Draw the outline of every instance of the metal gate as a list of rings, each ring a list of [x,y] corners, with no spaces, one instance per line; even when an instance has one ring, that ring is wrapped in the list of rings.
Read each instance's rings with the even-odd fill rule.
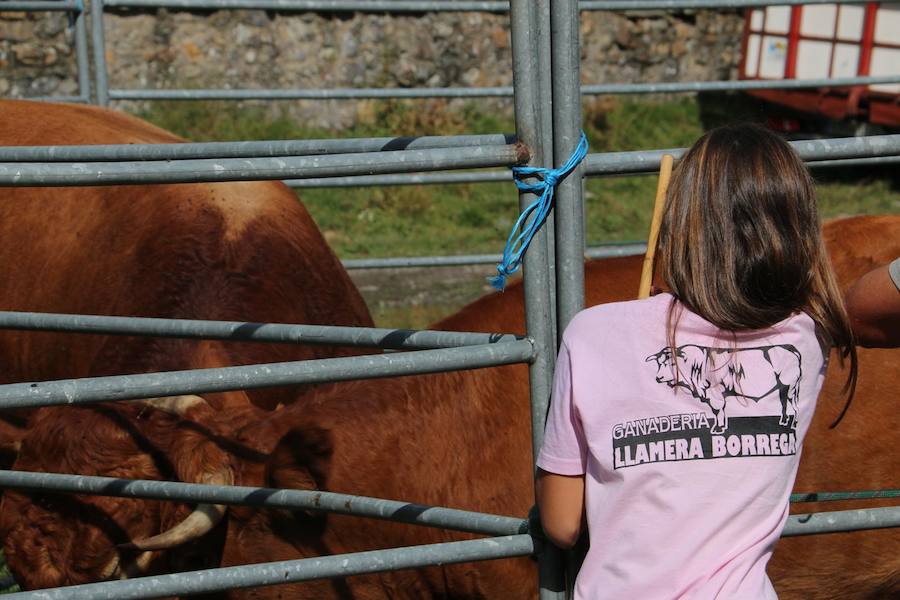
[[[363,345],[407,351],[371,356],[0,386],[0,406],[6,408],[66,405],[422,373],[520,363],[530,364],[533,448],[540,448],[558,338],[568,322],[583,306],[584,289],[581,180],[585,175],[655,172],[665,151],[679,156],[683,149],[593,154],[557,186],[555,215],[535,238],[524,261],[527,337],[480,333],[415,332],[398,341],[394,330],[270,324],[250,331],[242,323],[0,312],[0,328],[261,341]],[[51,186],[182,181],[225,181],[352,176],[517,165],[560,167],[579,142],[581,124],[577,1],[514,0],[510,1],[517,144],[503,135],[417,138],[403,150],[381,151],[385,141],[367,139],[258,145],[198,144],[0,149],[0,186]],[[10,598],[147,598],[294,582],[439,564],[532,555],[536,549],[525,515],[488,515],[439,507],[408,511],[409,503],[322,492],[232,487],[152,481],[130,481],[72,475],[0,471],[0,487],[74,493],[330,511],[484,534],[484,539],[200,571],[21,593]],[[863,158],[878,160],[900,156],[900,134],[874,137],[798,142],[793,145],[807,162]],[[791,516],[784,535],[900,526],[900,507]],[[613,0],[581,3],[581,7],[609,10],[762,5],[787,3],[738,0]],[[565,598],[562,555],[547,545],[540,545],[541,598]],[[523,209],[535,199],[529,191],[519,194]],[[291,6],[324,5],[293,0]],[[181,7],[192,0],[171,0]],[[392,6],[420,3],[395,1]],[[223,1],[227,7],[244,0]]]

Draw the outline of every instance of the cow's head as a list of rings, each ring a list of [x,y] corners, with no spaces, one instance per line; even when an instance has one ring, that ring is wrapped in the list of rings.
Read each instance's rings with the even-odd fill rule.
[[[645,362],[655,362],[657,366],[656,383],[665,383],[670,387],[676,386],[675,367],[675,362],[671,348],[667,347],[656,353],[646,357]]]
[[[694,397],[705,399],[707,391],[710,387],[711,383],[706,376],[706,355],[699,347],[688,345],[676,348],[673,354],[671,347],[667,347],[654,354],[647,357],[644,362],[655,362],[657,366],[656,382],[665,384],[671,388],[679,387],[687,390]]]

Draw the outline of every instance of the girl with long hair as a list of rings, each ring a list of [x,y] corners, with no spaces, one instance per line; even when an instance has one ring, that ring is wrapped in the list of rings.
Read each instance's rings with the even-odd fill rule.
[[[657,249],[660,275],[667,292],[640,300],[596,306],[580,312],[567,328],[561,345],[544,442],[538,461],[538,502],[545,534],[559,547],[573,546],[586,522],[591,544],[575,585],[577,599],[777,598],[764,569],[785,524],[804,437],[810,424],[832,347],[849,363],[848,400],[856,383],[856,358],[848,320],[823,243],[813,183],[802,161],[786,141],[758,125],[742,124],[712,130],[699,139],[680,160],[667,193]]]

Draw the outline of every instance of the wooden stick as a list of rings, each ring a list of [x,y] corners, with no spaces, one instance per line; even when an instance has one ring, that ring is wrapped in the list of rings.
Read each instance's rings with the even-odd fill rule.
[[[671,177],[673,161],[673,156],[669,154],[664,154],[661,159],[660,170],[656,195],[647,245],[647,250],[644,259],[638,297],[640,299],[649,297],[654,270],[654,263],[655,253],[667,188]]]

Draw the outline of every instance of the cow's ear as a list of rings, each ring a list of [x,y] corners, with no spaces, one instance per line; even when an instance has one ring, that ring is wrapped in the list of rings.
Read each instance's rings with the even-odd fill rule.
[[[316,427],[306,427],[301,430],[293,430],[282,438],[270,456],[267,467],[267,479],[270,486],[278,488],[316,490],[324,487],[333,451],[332,437],[330,431]]]
[[[645,362],[649,362],[657,360],[657,355],[650,355],[645,358]]]

